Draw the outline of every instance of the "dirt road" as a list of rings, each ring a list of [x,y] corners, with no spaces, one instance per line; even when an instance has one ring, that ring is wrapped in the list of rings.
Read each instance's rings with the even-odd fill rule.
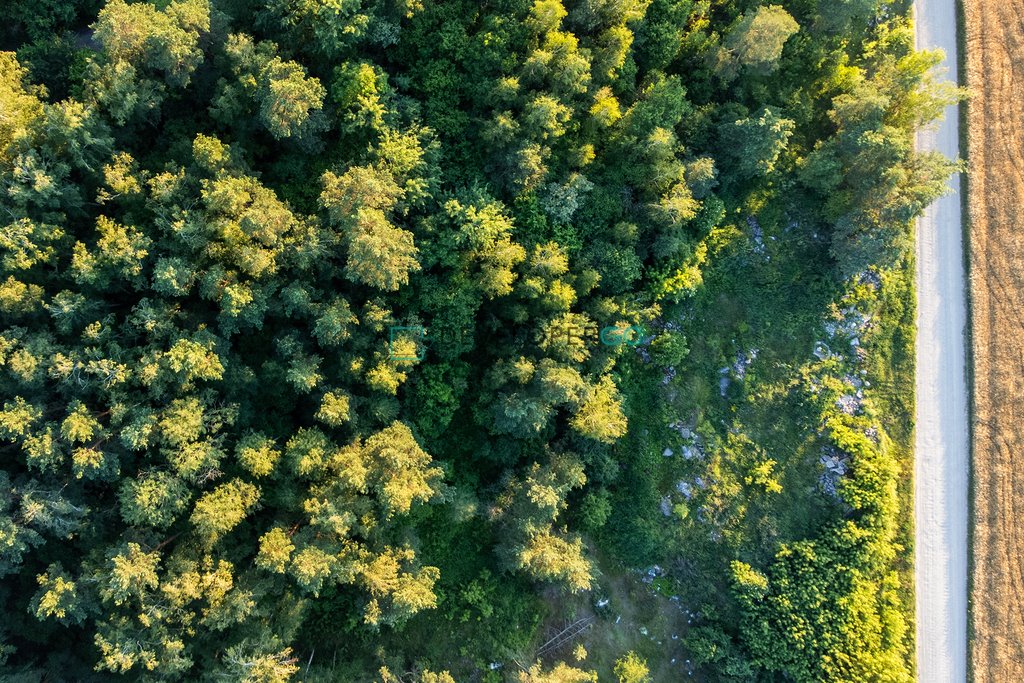
[[[967,645],[967,549],[969,436],[965,349],[966,303],[959,176],[950,180],[954,191],[929,207],[917,225],[917,345],[915,477],[917,667],[919,681],[930,683],[962,682],[966,680]],[[914,0],[918,48],[944,50],[948,78],[955,78],[957,60],[956,14],[954,0]],[[958,108],[950,106],[940,127],[918,134],[919,149],[937,149],[953,159],[958,156]]]
[[[1024,681],[1024,468],[1021,463],[1024,440],[1024,234],[1021,226],[1024,208],[1024,0],[964,0],[967,84],[971,91],[968,115],[970,258],[973,376],[973,528],[971,669],[975,683]]]

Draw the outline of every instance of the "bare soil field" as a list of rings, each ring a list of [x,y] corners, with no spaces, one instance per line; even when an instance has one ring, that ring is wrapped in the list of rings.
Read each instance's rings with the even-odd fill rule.
[[[975,682],[1024,681],[1024,399],[1024,159],[1024,0],[964,0],[966,63],[966,81],[973,94],[968,106],[968,189],[972,334],[973,340],[973,533],[971,666]]]

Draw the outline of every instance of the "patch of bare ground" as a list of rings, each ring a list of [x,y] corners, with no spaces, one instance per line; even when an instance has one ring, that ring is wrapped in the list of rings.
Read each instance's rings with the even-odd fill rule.
[[[964,0],[967,85],[973,93],[968,104],[969,224],[973,362],[973,534],[971,666],[976,683],[1024,681],[1024,0]]]

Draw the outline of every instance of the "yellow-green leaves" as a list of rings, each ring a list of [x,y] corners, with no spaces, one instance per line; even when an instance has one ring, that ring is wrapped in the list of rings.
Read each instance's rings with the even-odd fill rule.
[[[281,454],[280,450],[276,448],[272,440],[259,433],[250,433],[241,439],[236,448],[236,454],[241,465],[250,473],[258,477],[263,477],[269,475],[273,472]]]
[[[179,87],[188,85],[191,75],[202,61],[203,54],[199,46],[200,36],[210,30],[210,3],[206,0],[174,0],[162,12],[149,3],[127,3],[122,0],[111,0],[101,11],[94,27],[96,39],[101,43],[112,61],[146,67],[162,73],[169,84]]]
[[[359,580],[371,597],[364,610],[364,621],[373,626],[400,622],[419,611],[435,607],[438,602],[432,588],[441,575],[437,567],[408,568],[416,554],[409,548],[395,548],[391,547],[359,566]]]
[[[405,192],[396,182],[394,174],[384,164],[373,167],[353,167],[340,176],[327,172],[322,176],[323,190],[320,196],[320,205],[327,209],[331,222],[344,229],[348,250],[346,273],[351,280],[386,291],[395,291],[409,282],[410,273],[420,270],[417,250],[412,233],[391,223],[388,215]]]
[[[170,526],[187,507],[189,500],[189,490],[183,481],[169,472],[161,471],[154,471],[134,479],[128,479],[122,484],[119,494],[121,513],[127,523],[137,526],[148,526],[160,529]]]
[[[77,624],[81,622],[87,613],[75,582],[63,569],[60,564],[51,565],[45,573],[36,576],[40,588],[33,599],[32,606],[35,615],[41,620],[54,619],[63,624]]]
[[[16,396],[13,401],[5,401],[0,412],[0,437],[6,440],[13,441],[28,434],[32,424],[42,416],[42,411],[37,407],[29,403],[22,397]]]
[[[75,245],[70,269],[78,282],[102,286],[118,280],[125,280],[138,283],[137,277],[142,273],[143,264],[152,242],[146,235],[133,227],[121,225],[105,216],[101,216],[97,219],[96,228],[98,238],[94,246],[90,247],[80,242]]]
[[[36,284],[27,284],[17,279],[13,276],[10,276],[0,284],[0,313],[12,316],[19,316],[33,313],[39,310],[43,304],[43,289]]]
[[[277,573],[283,573],[291,560],[292,553],[295,548],[284,529],[275,527],[261,537],[259,543],[259,551],[255,562],[260,568]]]
[[[82,402],[75,402],[70,407],[69,413],[61,425],[61,432],[65,439],[71,443],[83,443],[93,440],[101,428],[100,423],[93,416],[87,407]]]
[[[592,566],[584,555],[582,541],[577,537],[558,532],[553,525],[566,506],[566,498],[572,489],[583,486],[586,482],[582,464],[574,454],[550,454],[547,464],[534,463],[524,474],[510,482],[499,500],[495,512],[502,519],[504,535],[501,551],[513,568],[524,571],[536,580],[558,582],[575,591],[590,588]]]
[[[579,538],[568,540],[546,531],[530,536],[520,551],[518,557],[519,565],[537,579],[562,583],[573,592],[591,588],[591,564],[584,558],[582,543]]]
[[[627,433],[627,421],[622,409],[617,389],[611,377],[605,375],[596,386],[591,387],[580,410],[573,416],[571,423],[574,428],[583,435],[595,440],[610,443]]]
[[[521,683],[596,683],[598,680],[596,672],[582,670],[568,665],[563,662],[559,662],[549,670],[545,669],[539,661],[527,670],[519,671],[516,679]]]
[[[298,62],[281,59],[277,54],[277,45],[271,42],[255,43],[249,35],[232,33],[228,38],[225,50],[231,60],[237,81],[227,86],[219,104],[224,107],[223,116],[240,116],[242,111],[237,111],[238,100],[244,97],[255,102],[260,121],[269,133],[277,140],[290,138],[307,140],[323,127],[319,114],[326,92],[318,78],[307,76],[307,70]]]
[[[178,446],[197,440],[203,432],[203,411],[202,406],[198,399],[194,397],[184,399],[175,399],[163,412],[158,424],[163,438],[170,446]]]
[[[13,156],[11,148],[12,143],[25,137],[32,121],[42,114],[42,103],[31,88],[26,88],[27,78],[27,70],[18,63],[15,52],[0,52],[0,107],[6,114],[0,118],[0,162],[5,168]]]
[[[619,683],[651,683],[650,672],[646,661],[634,652],[630,651],[616,661],[614,671]]]
[[[6,270],[28,270],[38,264],[52,264],[57,253],[56,247],[62,240],[65,234],[63,230],[56,226],[32,221],[25,217],[0,228],[0,263]]]
[[[219,358],[215,351],[216,343],[213,337],[208,335],[197,335],[197,339],[179,338],[166,353],[164,357],[167,367],[179,377],[185,386],[191,386],[195,380],[215,380],[221,378],[224,370]]]
[[[198,134],[193,141],[192,150],[195,161],[205,172],[213,174],[227,169],[232,166],[231,147],[213,136]]]
[[[317,419],[330,426],[339,426],[350,420],[350,412],[349,397],[345,394],[341,392],[326,392],[322,398],[320,408],[316,415]]]
[[[288,571],[302,589],[316,596],[321,589],[326,579],[332,575],[338,560],[315,545],[308,545],[294,554]]]
[[[196,531],[198,540],[206,546],[213,545],[245,519],[247,515],[255,509],[260,497],[260,488],[244,481],[236,479],[219,486],[199,498],[193,510],[190,520]]]
[[[343,111],[346,124],[350,130],[357,130],[364,127],[374,131],[384,128],[384,117],[388,110],[381,100],[381,91],[386,84],[386,76],[382,70],[366,62],[356,63],[347,62],[334,69],[331,91],[332,98]]]
[[[526,259],[526,253],[522,246],[512,240],[515,226],[500,202],[487,200],[465,205],[457,200],[449,200],[444,207],[446,214],[454,220],[459,230],[455,247],[461,248],[463,267],[473,273],[477,285],[488,299],[509,294],[516,279],[515,267]]]
[[[735,77],[741,68],[745,67],[754,73],[766,75],[778,68],[778,64],[785,44],[792,35],[799,31],[799,25],[783,7],[775,5],[757,7],[756,11],[745,13],[737,23],[730,28],[715,58],[715,69],[722,78],[727,81]]]
[[[288,463],[296,473],[302,476],[312,476],[322,471],[334,447],[323,432],[318,429],[300,429],[286,444],[286,456]]]
[[[339,176],[329,171],[325,172],[321,179],[323,189],[319,198],[320,204],[326,209],[331,220],[339,225],[350,224],[359,208],[367,208],[388,211],[395,207],[396,202],[404,196],[404,191],[397,184],[392,174],[381,168],[364,166],[353,166]]]
[[[412,233],[391,224],[379,209],[358,209],[350,237],[346,271],[349,279],[386,291],[395,291],[409,282],[410,273],[421,270],[417,257],[419,252],[415,245]]]
[[[368,438],[363,447],[363,457],[369,464],[371,473],[370,482],[383,502],[387,515],[408,513],[413,503],[430,499],[434,494],[442,476],[440,468],[430,467],[431,457],[419,446],[408,426],[400,422],[394,422],[390,426]]]
[[[264,651],[247,643],[230,646],[225,652],[223,659],[231,679],[244,683],[287,683],[300,668],[297,657],[292,656],[292,648],[288,647],[275,651]]]
[[[160,555],[156,552],[147,552],[136,542],[126,544],[110,554],[100,576],[99,593],[102,598],[117,605],[122,605],[131,600],[140,601],[147,592],[155,589],[160,584],[157,572],[160,562]]]

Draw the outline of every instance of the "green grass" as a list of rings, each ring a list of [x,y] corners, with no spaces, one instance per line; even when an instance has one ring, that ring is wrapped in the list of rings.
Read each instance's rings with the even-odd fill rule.
[[[783,542],[815,537],[823,523],[842,514],[835,502],[818,491],[820,426],[800,380],[800,371],[814,361],[812,353],[830,307],[845,291],[832,277],[826,244],[814,238],[812,227],[789,228],[777,207],[768,206],[759,214],[770,261],[753,252],[744,230],[734,231],[710,262],[702,289],[690,300],[666,309],[666,318],[682,319],[690,350],[667,394],[660,386],[661,370],[630,366],[623,372],[631,429],[618,452],[625,465],[624,494],[616,500],[613,516],[626,517],[604,531],[617,555],[633,566],[670,565],[683,606],[715,612],[724,624],[735,624],[736,611],[728,592],[728,563],[735,558],[765,567]],[[900,504],[897,536],[902,608],[913,638],[913,450],[915,295],[913,255],[885,275],[882,288],[873,295],[865,289],[860,295],[875,297],[874,330],[865,340],[868,392],[901,471],[898,489]],[[722,477],[740,480],[728,503],[736,521],[721,540],[708,539],[708,525],[689,524],[661,514],[656,503],[681,479],[692,481],[704,464],[660,456],[665,445],[676,449],[677,436],[666,425],[675,419],[693,420],[722,442],[735,427],[774,461],[783,494],[761,494],[744,485],[740,457],[722,459]],[[756,347],[760,351],[744,382],[731,382],[724,398],[719,394],[720,369],[735,362],[736,354]],[[660,594],[674,584],[659,581],[647,591]],[[651,545],[662,549],[660,557],[646,551]],[[644,549],[631,555],[621,549]]]

